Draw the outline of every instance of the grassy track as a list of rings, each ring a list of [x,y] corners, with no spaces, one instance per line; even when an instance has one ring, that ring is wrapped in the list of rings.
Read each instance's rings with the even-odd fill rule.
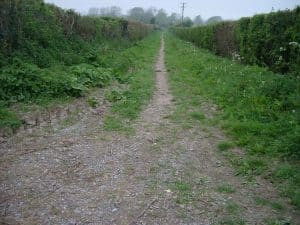
[[[300,84],[299,80],[276,74],[259,67],[242,65],[233,61],[215,56],[207,51],[199,49],[189,43],[182,41],[171,35],[167,35],[166,42],[166,56],[167,66],[170,71],[170,84],[176,101],[177,109],[172,118],[186,127],[193,127],[197,122],[209,124],[219,124],[232,138],[232,142],[223,142],[219,144],[220,151],[224,153],[237,168],[237,173],[252,178],[261,174],[275,182],[282,194],[289,197],[295,206],[300,207],[300,179],[299,158],[300,154],[299,135],[300,131],[299,120],[299,96]],[[204,117],[203,108],[207,102],[212,102],[218,106],[218,116],[213,119]],[[244,148],[246,155],[241,158],[229,150],[236,146]]]
[[[114,89],[108,93],[107,92],[106,98],[112,102],[112,107],[111,114],[106,116],[105,121],[105,128],[108,130],[119,130],[128,131],[130,121],[137,118],[142,108],[142,106],[146,104],[152,95],[154,88],[154,61],[160,45],[160,33],[154,33],[138,43],[134,47],[130,48],[124,52],[122,57],[129,59],[132,63],[130,71],[121,79],[119,79],[119,83],[124,84],[123,87]]]

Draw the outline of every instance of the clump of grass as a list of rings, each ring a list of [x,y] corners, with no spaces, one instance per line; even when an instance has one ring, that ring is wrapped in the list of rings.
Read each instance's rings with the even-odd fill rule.
[[[124,125],[123,125],[121,120],[118,118],[111,116],[106,116],[104,120],[104,126],[105,130],[110,131],[123,131],[124,129]]]
[[[190,115],[191,118],[195,120],[199,120],[200,121],[205,119],[205,115],[201,112],[191,112]]]
[[[112,90],[106,93],[105,95],[105,99],[109,101],[110,102],[115,102],[123,100],[125,97],[122,90],[117,89],[113,89],[115,90]]]
[[[235,191],[235,189],[229,184],[223,184],[217,187],[217,191],[223,193],[234,193]]]
[[[191,185],[182,181],[176,181],[173,185],[173,190],[177,192],[177,194],[176,203],[181,204],[186,204],[192,201],[193,197],[192,189]]]
[[[240,208],[239,207],[236,203],[232,202],[228,202],[226,205],[226,211],[230,214],[237,214]]]
[[[220,225],[246,225],[246,223],[243,219],[239,218],[226,218],[219,222]]]
[[[98,101],[95,97],[91,97],[87,99],[87,102],[90,107],[95,108],[99,105]]]
[[[12,128],[14,129],[20,127],[22,123],[20,119],[19,119],[15,113],[5,108],[0,108],[0,128]]]
[[[292,225],[293,223],[289,221],[291,220],[287,219],[279,219],[267,218],[269,219],[265,219],[265,223],[268,225]]]
[[[274,209],[277,210],[284,210],[284,206],[281,203],[269,200],[264,198],[257,197],[254,199],[256,204],[258,205],[269,206]]]
[[[238,163],[238,174],[246,175],[251,176],[255,175],[259,175],[263,173],[267,167],[267,165],[265,161],[256,157],[251,157],[240,160]]]
[[[233,142],[228,141],[224,141],[218,144],[218,149],[221,151],[225,151],[234,147],[235,146]]]

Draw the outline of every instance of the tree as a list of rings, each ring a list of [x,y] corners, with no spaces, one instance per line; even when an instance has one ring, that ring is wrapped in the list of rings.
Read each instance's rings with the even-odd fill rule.
[[[109,12],[107,16],[116,17],[121,17],[122,15],[122,9],[120,7],[116,6],[113,6],[109,8]]]
[[[193,22],[191,18],[187,17],[185,17],[183,23],[181,24],[183,28],[184,27],[192,27],[193,26]]]
[[[201,16],[202,15],[199,15],[195,17],[194,20],[194,26],[200,26],[204,25],[204,22]]]
[[[128,13],[128,17],[135,20],[143,22],[145,22],[145,12],[143,8],[139,7],[135,7],[135,8],[130,9]]]
[[[97,8],[93,7],[89,9],[88,14],[90,16],[99,16],[99,12],[100,14],[99,8]]]
[[[222,21],[222,17],[218,16],[212,16],[214,17],[210,17],[206,22],[206,24],[209,24],[207,25],[211,24],[215,24]]]
[[[169,25],[173,26],[179,23],[180,23],[180,18],[181,18],[180,14],[176,13],[172,13],[168,18]]]
[[[144,16],[144,21],[147,23],[155,24],[155,15],[157,10],[155,8],[151,7],[152,8],[149,8],[145,11]]]
[[[162,27],[166,27],[168,24],[168,18],[167,13],[163,10],[165,9],[161,9],[159,10],[158,11],[158,12],[156,16],[156,24],[157,24]]]
[[[122,16],[122,12],[121,8],[116,6],[112,6],[112,7],[93,8],[90,8],[88,12],[88,15],[91,16],[101,16],[116,17],[120,17]]]
[[[151,17],[150,24],[156,24],[156,20],[154,16],[152,19]]]

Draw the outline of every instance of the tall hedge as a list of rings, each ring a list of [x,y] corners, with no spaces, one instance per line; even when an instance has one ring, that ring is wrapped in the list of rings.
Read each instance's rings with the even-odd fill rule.
[[[153,26],[135,22],[131,22],[123,19],[113,18],[105,18],[82,16],[72,10],[64,10],[52,4],[47,4],[42,0],[0,0],[0,53],[5,56],[10,55],[17,51],[27,52],[30,55],[34,55],[33,50],[41,48],[48,49],[58,49],[62,51],[71,45],[66,43],[74,40],[85,41],[99,41],[107,39],[127,38],[131,40],[135,40],[140,39],[153,30]],[[52,51],[48,51],[50,55]]]
[[[199,46],[210,50],[219,55],[230,57],[234,57],[246,63],[269,67],[272,71],[282,73],[289,73],[299,77],[300,73],[300,5],[293,10],[289,10],[274,12],[267,14],[256,15],[250,18],[243,18],[237,21],[229,22],[223,22],[213,25],[191,28],[172,28],[173,32],[180,37],[186,40],[190,41]]]
[[[113,77],[117,77],[129,68],[130,59],[122,56],[120,52],[132,43],[144,37],[153,30],[153,26],[118,18],[98,17],[83,16],[71,10],[64,10],[52,4],[47,4],[42,0],[0,0],[0,113],[2,107],[6,107],[16,102],[31,102],[36,100],[69,96],[77,97],[90,87],[101,87],[109,83]]]

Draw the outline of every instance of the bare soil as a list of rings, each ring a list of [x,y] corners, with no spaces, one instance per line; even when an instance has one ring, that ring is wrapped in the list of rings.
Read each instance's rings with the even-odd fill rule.
[[[56,129],[39,129],[31,134],[23,133],[12,137],[0,146],[1,159],[0,163],[1,191],[0,205],[1,213],[0,224],[24,224],[28,225],[41,224],[98,224],[103,225],[118,224],[168,224],[173,225],[177,224],[204,225],[217,224],[221,221],[228,221],[222,224],[241,224],[240,218],[248,224],[265,224],[267,220],[278,218],[299,222],[299,218],[284,199],[279,198],[272,185],[263,179],[250,183],[241,177],[235,176],[235,171],[217,149],[216,145],[226,137],[216,128],[209,129],[206,125],[185,129],[168,119],[174,110],[173,98],[168,88],[167,74],[164,62],[164,43],[163,39],[155,68],[156,72],[156,89],[153,98],[133,126],[136,132],[130,136],[114,132],[103,131],[102,123],[103,113],[91,112],[87,113],[70,125]],[[278,211],[269,206],[255,203],[255,196],[282,203],[284,209]],[[219,190],[227,184],[235,191],[223,192]]]

